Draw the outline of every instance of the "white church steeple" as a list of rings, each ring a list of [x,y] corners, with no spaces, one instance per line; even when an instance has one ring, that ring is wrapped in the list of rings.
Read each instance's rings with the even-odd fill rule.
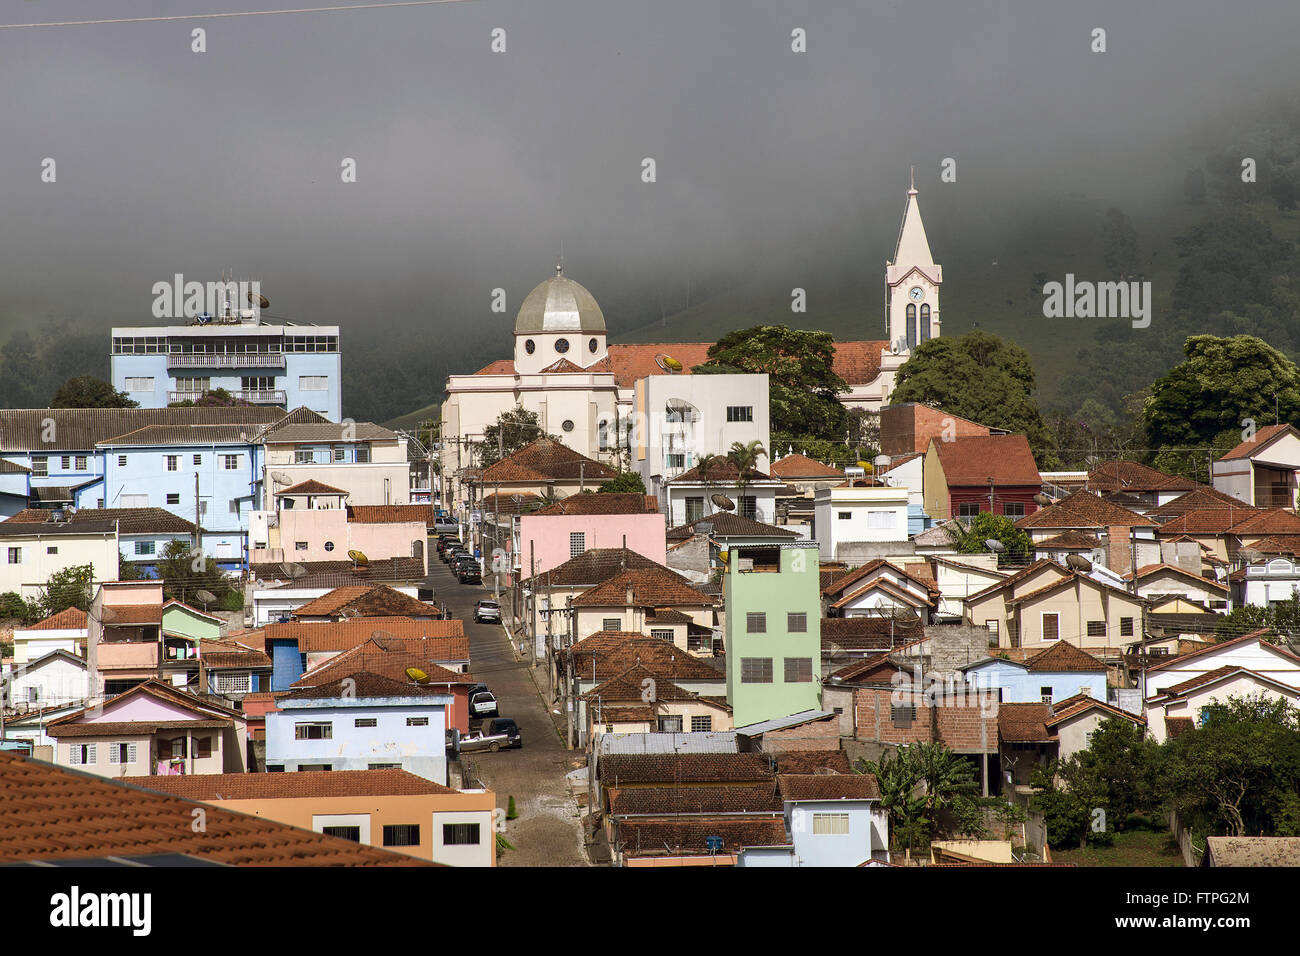
[[[921,217],[913,178],[909,189],[894,257],[886,265],[886,321],[891,353],[905,355],[917,344],[940,335],[939,294],[942,278],[942,268],[934,263]]]

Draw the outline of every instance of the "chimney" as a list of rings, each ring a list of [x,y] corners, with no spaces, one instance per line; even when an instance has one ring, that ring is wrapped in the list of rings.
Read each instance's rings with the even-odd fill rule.
[[[1110,569],[1119,574],[1125,574],[1132,570],[1131,535],[1131,529],[1123,526],[1112,526],[1107,528],[1108,545],[1107,552],[1107,564]]]
[[[630,607],[634,606],[634,591],[632,585],[629,583],[626,588],[626,600],[625,602],[626,606]]]

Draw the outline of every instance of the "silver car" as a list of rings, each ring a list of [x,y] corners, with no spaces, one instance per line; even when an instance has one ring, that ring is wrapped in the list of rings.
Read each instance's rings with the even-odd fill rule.
[[[475,621],[478,623],[501,623],[501,611],[500,604],[497,600],[489,599],[483,599],[477,603],[475,611]]]

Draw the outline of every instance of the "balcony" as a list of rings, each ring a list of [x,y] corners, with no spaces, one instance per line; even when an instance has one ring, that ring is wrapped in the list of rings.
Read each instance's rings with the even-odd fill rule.
[[[226,369],[261,368],[285,369],[285,357],[283,353],[172,353],[167,355],[167,365],[169,369],[182,368]]]
[[[96,648],[97,666],[101,671],[144,670],[156,671],[158,663],[158,647],[156,639],[148,641],[122,641],[118,642],[100,641]]]
[[[286,401],[286,392],[282,390],[236,390],[230,391],[231,397],[254,404],[284,405]],[[209,391],[168,391],[168,402],[197,401]]]

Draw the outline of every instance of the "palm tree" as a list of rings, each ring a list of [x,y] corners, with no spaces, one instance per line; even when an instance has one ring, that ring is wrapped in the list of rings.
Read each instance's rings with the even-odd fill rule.
[[[757,469],[757,464],[767,453],[761,441],[756,439],[747,443],[733,442],[730,450],[727,455],[727,459],[735,465],[738,471],[738,496],[743,498],[745,490],[749,482],[749,472]],[[738,500],[738,511],[740,505]]]
[[[711,473],[721,459],[719,455],[711,453],[706,453],[697,457],[695,467],[700,475],[700,479],[704,486],[703,494],[707,500],[710,496],[710,489],[714,487]]]

